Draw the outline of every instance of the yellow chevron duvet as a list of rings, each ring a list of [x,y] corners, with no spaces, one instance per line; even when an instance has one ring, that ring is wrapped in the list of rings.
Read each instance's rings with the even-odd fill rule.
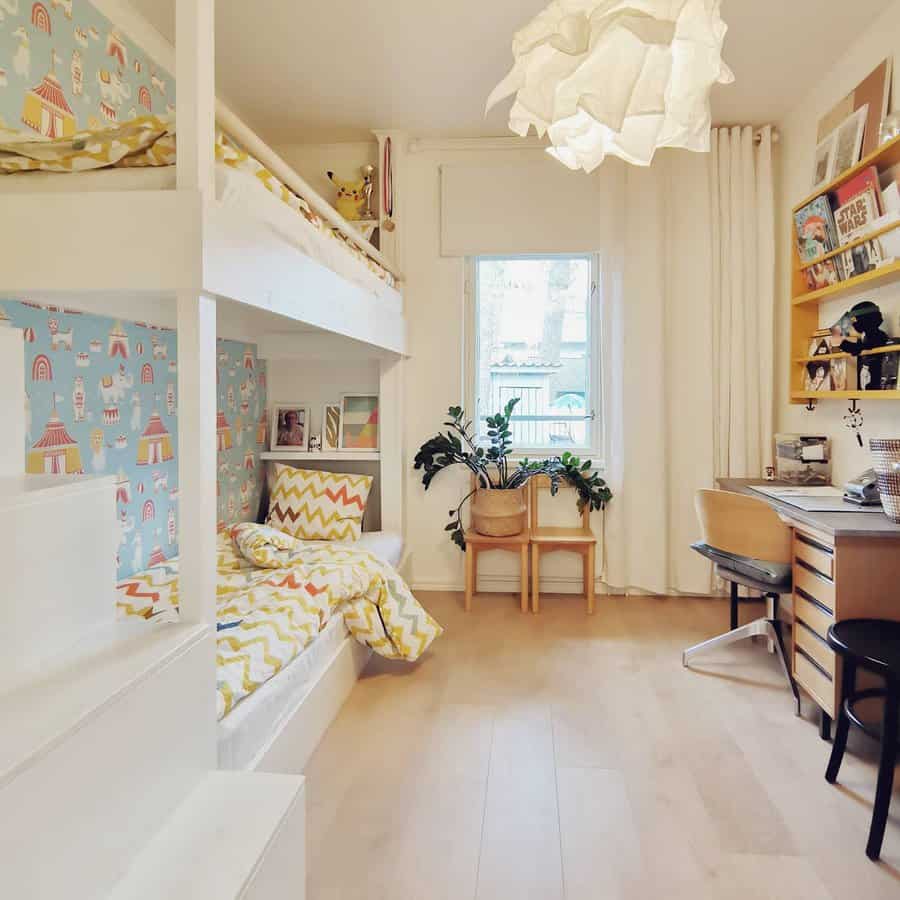
[[[313,640],[334,614],[341,614],[353,637],[385,658],[416,660],[442,632],[441,626],[421,607],[394,568],[369,552],[342,545],[296,540],[267,526],[247,522],[219,535],[217,563],[217,712],[220,719],[297,656]],[[177,620],[178,596],[177,558],[121,581],[118,586],[118,608],[120,616],[136,616],[157,621]]]

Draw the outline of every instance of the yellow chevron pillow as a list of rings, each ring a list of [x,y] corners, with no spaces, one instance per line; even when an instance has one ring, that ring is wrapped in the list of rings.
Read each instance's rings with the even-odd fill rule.
[[[275,478],[271,493],[267,524],[298,539],[313,540],[356,541],[360,538],[362,521],[373,478],[365,475],[340,474],[295,468],[275,463],[274,469]]]

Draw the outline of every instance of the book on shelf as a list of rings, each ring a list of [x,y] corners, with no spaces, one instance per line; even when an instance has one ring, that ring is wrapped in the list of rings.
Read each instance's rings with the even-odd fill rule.
[[[879,172],[875,166],[870,166],[837,188],[834,193],[835,199],[835,208],[841,208],[859,194],[869,189],[875,192],[877,198],[880,194]],[[879,206],[879,215],[881,210]]]
[[[804,391],[809,392],[817,392],[830,391],[832,388],[831,375],[831,360],[820,360],[806,364],[804,376]]]
[[[880,190],[870,184],[852,196],[844,203],[834,210],[834,217],[839,243],[842,246],[855,240],[874,230],[874,224],[880,217],[879,199]]]
[[[817,261],[807,267],[804,271],[808,291],[814,291],[834,285],[846,278],[840,259],[836,256],[831,258]]]
[[[813,200],[794,214],[798,249],[801,261],[806,262],[814,260],[838,247],[838,234],[831,207],[826,196],[820,196]]]
[[[858,276],[877,268],[885,263],[885,258],[878,240],[870,240],[856,246],[840,254],[840,262],[844,279]]]

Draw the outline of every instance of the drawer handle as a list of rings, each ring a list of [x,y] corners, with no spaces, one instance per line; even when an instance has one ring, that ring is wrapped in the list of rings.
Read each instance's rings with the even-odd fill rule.
[[[813,597],[800,587],[795,587],[795,592],[808,602],[830,617],[834,615],[833,611],[820,601]]]
[[[833,581],[821,572],[805,561],[799,558],[795,559],[797,565],[829,586],[833,585]]]
[[[801,647],[797,646],[795,651],[799,654],[809,663],[825,678],[831,683],[833,681],[832,676],[817,662],[807,653]]]
[[[803,621],[797,618],[797,623],[802,627],[805,632],[814,637],[816,641],[826,648],[831,649],[828,645],[826,640]]]
[[[799,542],[816,549],[830,556],[833,556],[833,548],[824,545],[804,535],[798,533],[796,536],[798,541]]]

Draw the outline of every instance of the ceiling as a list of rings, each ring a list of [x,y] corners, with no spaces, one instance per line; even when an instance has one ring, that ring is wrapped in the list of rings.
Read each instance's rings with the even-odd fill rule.
[[[455,0],[454,4],[427,0],[333,0],[326,3],[290,0],[216,0],[218,93],[271,144],[349,141],[368,138],[370,127],[403,128],[420,137],[462,137],[506,135],[506,103],[484,116],[485,99],[510,66],[512,33],[546,5],[550,0]],[[723,55],[737,77],[734,84],[713,88],[713,117],[716,124],[776,122],[810,88],[810,77],[854,39],[891,0],[819,0],[814,5],[783,0],[723,0],[722,14],[729,27]],[[174,0],[131,0],[170,41],[174,35]]]

